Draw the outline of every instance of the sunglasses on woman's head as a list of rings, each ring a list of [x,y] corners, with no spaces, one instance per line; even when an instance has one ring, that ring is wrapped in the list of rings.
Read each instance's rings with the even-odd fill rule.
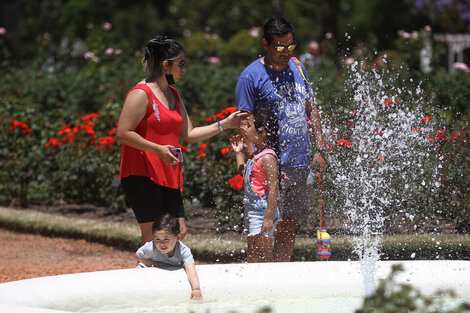
[[[274,47],[277,53],[282,53],[287,49],[288,52],[291,52],[295,50],[296,46],[296,42],[294,40],[294,42],[288,45],[280,45],[272,44]]]

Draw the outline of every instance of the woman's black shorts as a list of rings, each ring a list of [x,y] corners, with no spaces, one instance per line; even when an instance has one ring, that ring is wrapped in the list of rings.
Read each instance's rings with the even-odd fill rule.
[[[144,176],[134,176],[132,175],[121,180],[121,185],[126,196],[126,200],[136,216],[138,223],[152,222],[156,220],[160,215],[168,212],[176,217],[184,217],[184,209],[180,190],[166,187],[157,184],[148,177]]]

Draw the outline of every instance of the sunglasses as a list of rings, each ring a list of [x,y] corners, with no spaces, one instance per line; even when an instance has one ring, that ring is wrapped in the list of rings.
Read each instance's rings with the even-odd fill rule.
[[[288,45],[278,45],[272,44],[274,47],[277,53],[282,53],[287,49],[288,52],[291,52],[295,50],[296,46],[296,42],[294,40],[294,42]]]
[[[177,64],[180,68],[184,68],[185,66],[186,61],[184,60],[183,60]],[[165,59],[168,61],[172,61],[176,59],[177,58],[172,58],[174,59]]]

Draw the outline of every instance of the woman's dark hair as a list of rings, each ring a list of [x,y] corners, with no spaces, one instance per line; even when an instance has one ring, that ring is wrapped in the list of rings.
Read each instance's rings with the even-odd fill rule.
[[[283,18],[270,18],[265,24],[263,28],[264,33],[263,37],[268,43],[272,43],[273,39],[273,36],[276,35],[282,37],[290,33],[294,36],[294,40],[295,39],[294,32],[294,26],[285,19]]]
[[[180,226],[178,220],[169,213],[165,213],[161,215],[160,215],[154,223],[153,222],[152,229],[152,233],[155,233],[156,231],[165,230],[177,235],[180,233]]]
[[[254,111],[254,124],[257,130],[261,131],[263,127],[266,131],[266,135],[267,139],[266,139],[268,146],[272,147],[276,153],[278,157],[280,157],[279,142],[279,123],[278,119],[276,115],[273,111],[266,109],[260,109]]]
[[[170,64],[174,60],[185,53],[183,46],[175,40],[169,37],[162,35],[155,35],[147,44],[145,48],[144,55],[144,62],[147,74],[147,79],[152,78],[161,74],[162,73],[162,69],[161,65],[163,61],[168,60]]]

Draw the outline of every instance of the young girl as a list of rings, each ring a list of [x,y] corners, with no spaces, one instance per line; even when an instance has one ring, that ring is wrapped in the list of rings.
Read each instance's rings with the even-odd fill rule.
[[[168,213],[161,215],[153,224],[152,231],[155,240],[145,243],[136,253],[139,263],[138,267],[156,267],[163,268],[171,266],[184,267],[186,271],[192,290],[190,299],[201,300],[202,298],[198,276],[196,271],[193,257],[191,251],[186,245],[179,241],[177,237],[180,232],[179,221]]]
[[[279,213],[276,205],[278,194],[278,161],[276,153],[278,144],[278,121],[274,113],[269,110],[256,110],[241,126],[243,130],[243,138],[238,135],[231,138],[230,143],[235,153],[238,171],[244,175],[244,211],[245,229],[248,233],[247,242],[247,262],[273,262],[273,231],[279,219]],[[257,148],[256,152],[252,154],[245,164],[243,149],[245,141],[253,143]]]

